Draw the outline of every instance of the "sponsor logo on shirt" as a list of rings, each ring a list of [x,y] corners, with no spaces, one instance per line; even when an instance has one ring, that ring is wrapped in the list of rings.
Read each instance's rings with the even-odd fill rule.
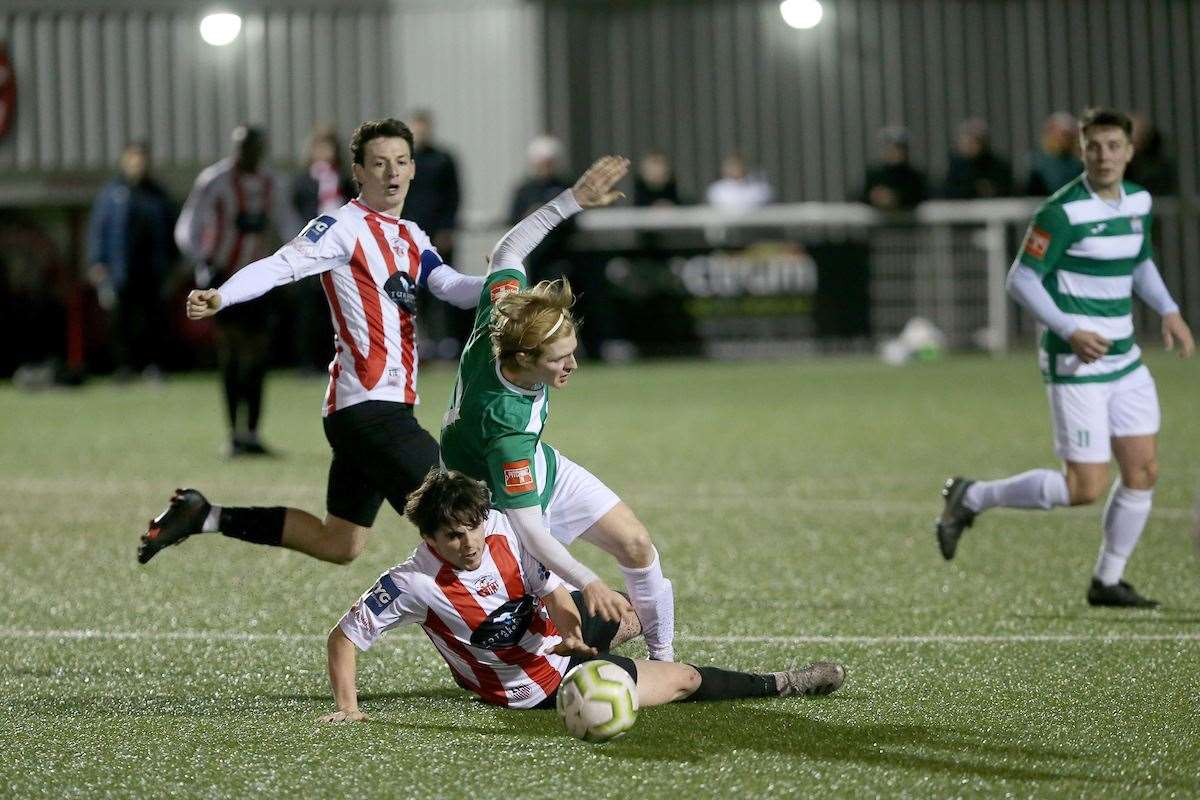
[[[522,597],[508,601],[495,610],[471,633],[470,641],[473,646],[491,650],[498,650],[518,645],[531,624],[538,602],[534,595],[526,595]]]
[[[474,585],[476,593],[482,597],[486,597],[496,593],[500,587],[496,576],[492,575],[486,575],[476,580]]]
[[[506,493],[514,495],[524,493],[534,489],[534,480],[529,460],[525,459],[515,462],[507,462],[503,464],[504,485]]]
[[[1051,242],[1051,235],[1044,230],[1036,226],[1031,226],[1025,240],[1024,248],[1024,252],[1037,259],[1043,259]]]
[[[1092,226],[1087,232],[1091,235],[1095,235],[1100,233],[1104,231],[1107,227],[1107,223],[1102,223],[1097,224]]]
[[[312,221],[299,235],[316,244],[320,239],[337,220],[329,215],[323,215]]]
[[[384,291],[393,302],[404,311],[411,315],[415,315],[417,310],[416,299],[416,285],[407,272],[399,271],[390,276],[384,284]]]
[[[493,284],[490,288],[491,303],[495,303],[507,293],[519,291],[520,285],[518,281],[514,279],[506,279]]]
[[[366,594],[363,599],[367,607],[374,614],[378,616],[392,603],[400,596],[401,592],[388,574],[383,574],[379,580]]]

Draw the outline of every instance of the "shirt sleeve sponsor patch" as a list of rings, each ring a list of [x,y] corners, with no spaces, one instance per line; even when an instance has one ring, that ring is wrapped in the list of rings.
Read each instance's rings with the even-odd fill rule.
[[[379,615],[400,596],[401,592],[391,577],[385,573],[379,580],[364,596],[366,606],[375,616]]]
[[[509,293],[519,291],[520,285],[518,281],[514,279],[505,279],[492,284],[490,288],[490,295],[492,303],[496,303],[500,298]]]
[[[507,494],[512,495],[522,494],[533,490],[535,486],[529,459],[525,459],[515,462],[505,462],[503,465],[504,487]]]
[[[336,218],[326,215],[322,215],[310,222],[299,235],[313,243],[317,243],[321,238],[329,229],[336,222]]]
[[[1051,234],[1035,225],[1030,227],[1026,237],[1023,249],[1025,253],[1039,260],[1043,259],[1050,246],[1051,240]]]

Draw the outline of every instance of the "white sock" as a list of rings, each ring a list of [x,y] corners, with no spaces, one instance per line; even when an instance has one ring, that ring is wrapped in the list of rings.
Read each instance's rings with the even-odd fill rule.
[[[673,641],[674,635],[674,600],[672,584],[662,574],[659,556],[656,549],[651,564],[641,568],[629,568],[621,566],[630,600],[641,622],[650,656],[659,660],[674,661]]]
[[[216,505],[211,505],[210,510],[202,525],[201,532],[215,532],[219,531],[220,515],[223,507]]]
[[[1069,506],[1069,493],[1065,477],[1061,472],[1047,469],[1036,469],[1003,479],[991,481],[977,481],[968,488],[964,496],[964,506],[977,513],[997,506],[1012,508],[1035,508],[1047,510],[1057,506]]]
[[[1127,488],[1116,478],[1103,511],[1102,520],[1104,538],[1093,575],[1104,585],[1114,585],[1121,580],[1126,563],[1137,544],[1143,531],[1152,507],[1153,490],[1138,490]]]

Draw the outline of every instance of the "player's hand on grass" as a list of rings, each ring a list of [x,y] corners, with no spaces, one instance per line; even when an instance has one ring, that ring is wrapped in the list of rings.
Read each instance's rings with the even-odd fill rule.
[[[589,208],[606,206],[625,196],[622,192],[614,190],[614,186],[627,174],[630,164],[629,159],[622,156],[604,156],[599,159],[580,177],[572,188],[573,195],[582,208]]]
[[[1111,343],[1109,340],[1097,333],[1081,329],[1077,329],[1070,337],[1069,343],[1074,353],[1085,363],[1092,363],[1106,354]]]
[[[632,609],[627,598],[613,590],[600,579],[586,585],[581,591],[587,610],[591,615],[600,617],[609,621],[617,622]]]
[[[200,320],[215,315],[221,306],[221,299],[219,293],[214,289],[206,289],[204,290],[192,290],[189,294],[186,301],[186,313],[188,318],[192,320]]]
[[[336,712],[322,716],[318,721],[322,723],[335,723],[358,722],[368,721],[369,717],[359,710],[356,709],[351,711],[340,710]]]
[[[1181,358],[1188,358],[1194,353],[1195,344],[1192,332],[1180,313],[1175,312],[1162,317],[1162,332],[1164,345],[1167,350],[1173,350],[1177,342],[1179,346],[1178,355]]]

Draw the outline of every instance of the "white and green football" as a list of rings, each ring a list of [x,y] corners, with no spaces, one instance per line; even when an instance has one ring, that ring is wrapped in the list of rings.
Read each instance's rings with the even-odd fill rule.
[[[569,671],[564,677],[557,694],[557,710],[568,732],[574,737],[591,742],[604,742],[622,735],[634,725],[638,714],[638,698],[635,684],[626,671],[610,661],[594,660],[580,664]]]

